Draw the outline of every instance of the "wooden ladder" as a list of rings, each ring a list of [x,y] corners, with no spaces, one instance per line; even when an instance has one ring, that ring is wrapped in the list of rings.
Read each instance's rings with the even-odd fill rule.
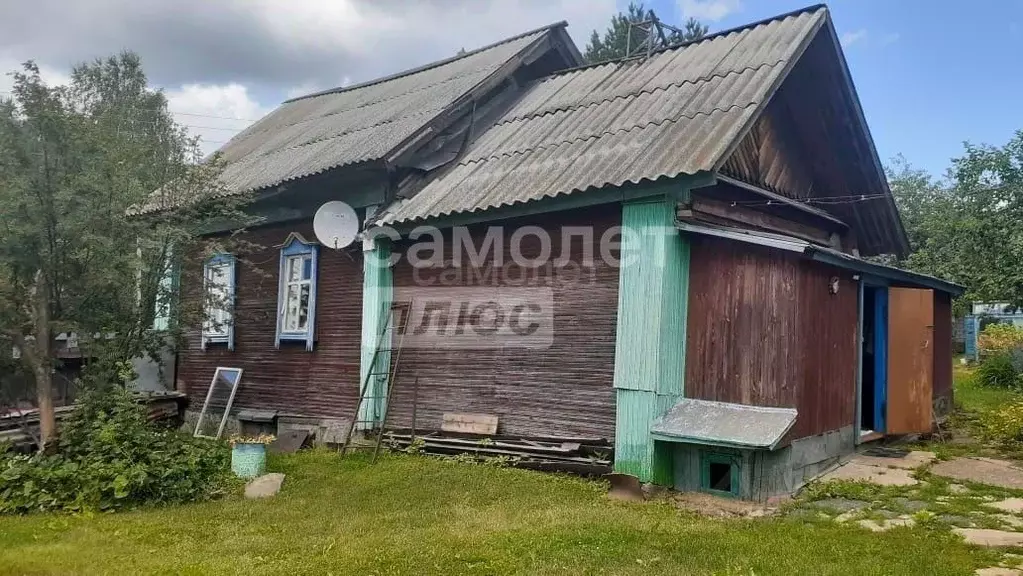
[[[401,355],[403,342],[412,307],[412,302],[392,303],[384,310],[383,327],[378,337],[368,372],[362,382],[359,397],[343,443],[340,449],[340,456],[344,457],[349,451],[359,448],[373,448],[372,464],[377,461],[381,446]],[[370,430],[375,429],[375,441],[370,445],[353,445],[353,438],[358,424],[370,424]],[[384,399],[383,411],[377,428],[377,421],[374,414],[368,414],[366,418],[360,418],[361,408],[366,401]],[[369,385],[373,378],[386,375],[386,393],[382,395],[375,394],[375,386],[372,390]],[[394,356],[383,369],[376,369],[377,361],[381,353],[394,352]],[[396,329],[398,333],[398,345],[385,347],[388,334],[392,335]],[[396,310],[403,311],[401,325],[393,322],[393,317]]]

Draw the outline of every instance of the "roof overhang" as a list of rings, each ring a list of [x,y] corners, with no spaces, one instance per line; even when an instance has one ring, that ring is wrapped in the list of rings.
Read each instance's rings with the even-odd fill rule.
[[[965,287],[942,279],[873,262],[830,248],[818,245],[798,238],[777,234],[701,223],[679,222],[675,225],[683,232],[732,240],[798,254],[809,259],[839,268],[885,280],[896,286],[932,289],[958,297],[965,291]]]
[[[754,406],[687,398],[683,398],[664,415],[656,420],[651,427],[651,436],[654,440],[742,449],[759,449],[774,450],[794,425],[797,417],[797,409]]]

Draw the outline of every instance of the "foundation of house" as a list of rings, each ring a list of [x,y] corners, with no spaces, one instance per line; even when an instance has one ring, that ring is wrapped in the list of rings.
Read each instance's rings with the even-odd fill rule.
[[[676,445],[674,456],[674,488],[683,491],[700,491],[748,500],[765,501],[773,497],[793,493],[810,480],[836,465],[842,456],[852,453],[855,448],[855,430],[850,426],[819,435],[800,439],[783,448],[772,451],[727,448],[684,443]]]

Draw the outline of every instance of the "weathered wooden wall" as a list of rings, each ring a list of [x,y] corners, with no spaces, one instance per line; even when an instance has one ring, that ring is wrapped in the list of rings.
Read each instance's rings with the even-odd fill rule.
[[[562,254],[561,226],[593,226],[593,267],[570,266],[524,270],[514,265],[484,274],[470,268],[456,274],[450,264],[416,274],[405,256],[394,269],[395,300],[414,298],[426,289],[435,298],[449,277],[461,279],[448,286],[452,294],[467,287],[493,288],[495,299],[500,300],[498,286],[551,287],[554,301],[554,344],[548,349],[443,349],[406,347],[402,353],[387,425],[392,428],[412,426],[413,385],[418,375],[417,426],[421,429],[439,429],[443,412],[472,412],[496,414],[500,417],[499,433],[532,436],[588,436],[614,439],[615,403],[613,380],[618,283],[618,269],[602,261],[599,244],[603,231],[620,223],[620,205],[533,217],[523,221],[494,224],[505,226],[504,260],[511,263],[509,235],[519,226],[538,225],[551,233],[553,260]],[[283,225],[250,232],[246,239],[264,246],[257,253],[241,255],[237,272],[236,349],[233,353],[220,344],[201,351],[197,334],[179,358],[178,382],[195,401],[201,402],[216,366],[242,367],[245,371],[235,407],[275,409],[285,413],[312,416],[351,417],[357,396],[362,295],[362,254],[357,250],[320,252],[316,350],[307,353],[300,344],[283,344],[279,351],[274,348],[279,243],[296,227]],[[526,237],[523,252],[528,258],[540,252],[537,238]],[[574,262],[582,261],[583,243],[575,236],[569,253]],[[197,298],[201,287],[188,287],[186,298]],[[296,228],[308,238],[314,237],[307,227]],[[486,229],[475,227],[474,235],[477,239]],[[490,284],[485,279],[514,280]]]
[[[691,247],[690,285],[685,390],[686,397],[765,406],[794,407],[800,412],[789,440],[814,435],[852,425],[855,417],[857,288],[849,273],[789,254],[727,240],[693,237]],[[840,278],[838,294],[829,294],[829,282],[832,277]]]
[[[241,367],[245,373],[234,404],[239,408],[276,409],[284,413],[314,416],[349,417],[354,410],[359,374],[362,286],[362,255],[358,248],[344,251],[322,250],[320,256],[315,351],[306,352],[303,343],[283,343],[280,350],[274,348],[279,265],[279,246],[290,232],[295,231],[310,239],[315,237],[309,222],[259,228],[246,234],[245,239],[261,246],[254,253],[240,254],[236,274],[236,349],[230,352],[222,343],[201,349],[198,334],[189,338],[187,348],[179,355],[178,386],[190,395],[195,409],[200,408],[216,366]],[[201,286],[183,286],[183,296],[194,300],[199,297]],[[198,270],[202,262],[191,262],[191,266]]]
[[[953,325],[951,296],[946,293],[934,291],[934,357],[933,380],[933,397],[935,401],[935,416],[941,417],[950,413],[953,403],[952,370],[953,344]]]
[[[618,286],[618,269],[602,260],[599,245],[604,230],[620,223],[621,206],[610,206],[538,216],[519,221],[493,223],[505,227],[504,270],[464,268],[456,274],[449,262],[441,268],[416,272],[405,258],[395,267],[394,278],[396,300],[421,298],[429,292],[431,299],[446,292],[455,297],[470,286],[492,291],[496,300],[500,301],[499,286],[551,287],[554,301],[554,340],[549,349],[529,350],[511,347],[500,349],[447,349],[424,347],[407,347],[403,350],[391,405],[389,426],[406,428],[412,425],[413,387],[418,376],[416,423],[418,429],[439,429],[444,412],[486,413],[499,415],[499,433],[528,436],[579,436],[614,439],[615,401],[613,382]],[[511,263],[509,235],[518,227],[526,225],[540,226],[552,235],[552,259],[562,254],[561,226],[593,226],[593,267],[542,267],[529,271]],[[582,240],[576,237],[569,251],[572,262],[581,262],[583,254]],[[530,257],[539,253],[538,240],[527,237],[523,254]],[[486,229],[474,226],[473,238],[480,239]],[[442,278],[457,278],[445,287]]]

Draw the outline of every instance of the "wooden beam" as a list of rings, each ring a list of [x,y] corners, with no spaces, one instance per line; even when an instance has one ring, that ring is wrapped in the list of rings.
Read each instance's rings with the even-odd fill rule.
[[[790,207],[828,222],[843,229],[848,229],[849,227],[845,222],[824,211],[752,184],[747,183],[719,173],[717,176],[718,181],[752,192],[765,198],[772,202],[776,202],[787,207]]]
[[[758,229],[796,237],[802,239],[838,248],[832,240],[832,233],[825,229],[789,220],[780,216],[769,214],[743,206],[731,206],[728,202],[694,196],[689,206],[683,204],[679,211],[680,219],[691,218],[698,221],[711,221],[716,224],[753,226]]]

